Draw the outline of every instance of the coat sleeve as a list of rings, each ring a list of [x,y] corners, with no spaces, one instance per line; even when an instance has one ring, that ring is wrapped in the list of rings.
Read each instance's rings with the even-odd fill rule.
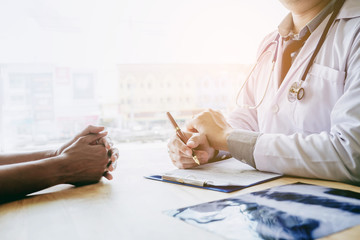
[[[254,151],[254,157],[256,166],[259,170],[312,178],[317,178],[348,182],[355,184],[360,184],[360,35],[358,31],[352,47],[347,61],[346,68],[347,73],[344,88],[344,94],[338,99],[331,112],[331,127],[330,132],[322,132],[305,136],[299,133],[291,135],[279,134],[263,134],[258,137]]]

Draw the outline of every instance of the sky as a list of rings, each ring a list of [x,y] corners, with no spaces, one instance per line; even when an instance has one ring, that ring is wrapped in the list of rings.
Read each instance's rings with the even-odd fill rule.
[[[193,63],[250,63],[254,61],[258,45],[264,36],[274,30],[288,11],[276,0],[256,0],[250,1],[238,0],[84,0],[0,0],[0,63],[49,63],[67,66],[102,66],[107,69],[117,64]]]

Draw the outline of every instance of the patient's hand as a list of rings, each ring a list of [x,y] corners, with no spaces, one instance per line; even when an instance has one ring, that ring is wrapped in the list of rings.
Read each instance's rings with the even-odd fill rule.
[[[97,134],[103,131],[105,128],[101,126],[97,126],[89,125],[89,126],[84,129],[84,130],[79,133],[72,139],[64,144],[58,149],[54,152],[54,156],[57,156],[61,154],[64,150],[75,142],[81,137],[91,134]],[[95,141],[94,143],[91,144],[95,144]]]
[[[108,134],[106,133],[101,137],[97,138],[94,140],[88,143],[88,144],[93,146],[96,145],[102,146],[106,149],[106,153],[108,158],[107,166],[103,173],[103,176],[110,180],[114,178],[110,172],[116,170],[117,160],[119,156],[119,152],[118,149],[113,147],[113,144],[110,138],[106,136]],[[86,136],[96,135],[101,133],[104,129],[104,127],[100,126],[94,126],[90,125],[82,131],[74,137],[74,138],[63,145],[57,150],[54,152],[54,156],[58,156],[65,152],[65,150],[71,146],[79,140]],[[81,151],[80,148],[77,150]],[[84,146],[83,149],[85,150]]]
[[[58,165],[62,169],[61,172],[65,173],[63,177],[65,181],[64,182],[76,185],[80,185],[98,182],[107,170],[107,166],[109,162],[108,152],[104,145],[100,144],[91,144],[95,141],[98,141],[102,138],[106,136],[107,133],[99,133],[97,134],[90,134],[79,138],[69,146],[63,150],[61,154],[57,157],[60,161],[58,161]]]

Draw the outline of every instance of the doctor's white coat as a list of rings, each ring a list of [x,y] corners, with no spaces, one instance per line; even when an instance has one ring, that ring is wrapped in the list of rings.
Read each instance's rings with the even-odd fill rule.
[[[281,41],[279,41],[279,52],[273,75],[263,103],[257,110],[238,108],[229,116],[229,123],[235,128],[254,131],[262,133],[256,141],[254,152],[256,168],[263,171],[268,171],[298,176],[360,183],[360,0],[346,0],[333,25],[330,29],[326,39],[303,85],[305,96],[301,101],[289,102],[287,98],[290,86],[295,82],[299,82],[331,14],[321,23],[311,35],[296,58],[285,79],[279,87],[281,53],[283,49]],[[265,87],[270,71],[272,55],[268,53],[256,68],[241,98],[245,104],[254,105],[263,97]],[[259,49],[263,48],[277,37],[277,31],[266,37]],[[275,44],[269,48],[275,52]]]

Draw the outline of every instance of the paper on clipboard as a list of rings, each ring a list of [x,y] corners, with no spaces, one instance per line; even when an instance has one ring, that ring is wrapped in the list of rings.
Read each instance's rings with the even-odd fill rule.
[[[157,175],[146,177],[148,178],[156,180],[171,182],[187,185],[201,187],[214,187],[210,189],[217,188],[239,187],[234,189],[236,190],[262,182],[281,176],[280,174],[261,172],[231,157],[230,159],[202,165],[192,169],[177,169]]]
[[[192,169],[178,169],[162,174],[162,179],[167,180],[181,182],[188,184],[196,185],[201,186],[246,186],[272,178],[280,176],[279,174],[258,171],[250,166],[239,161],[233,158],[221,161],[203,165]]]

